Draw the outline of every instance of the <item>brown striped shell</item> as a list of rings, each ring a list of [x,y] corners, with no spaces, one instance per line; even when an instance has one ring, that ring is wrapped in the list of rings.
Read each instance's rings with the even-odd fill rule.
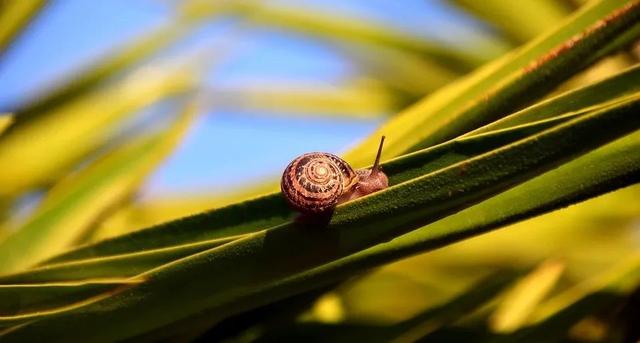
[[[281,189],[287,201],[292,208],[304,214],[322,213],[336,206],[341,196],[352,188],[358,181],[358,176],[354,171],[344,160],[330,153],[312,152],[300,156],[295,159],[286,167],[281,180]]]

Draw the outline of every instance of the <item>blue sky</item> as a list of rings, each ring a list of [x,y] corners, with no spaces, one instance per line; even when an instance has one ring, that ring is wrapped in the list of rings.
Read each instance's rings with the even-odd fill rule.
[[[374,130],[382,119],[340,119],[276,116],[247,112],[216,111],[203,117],[177,151],[150,180],[145,192],[149,196],[171,193],[192,192],[214,192],[231,188],[238,184],[276,175],[295,156],[307,151],[343,151]],[[94,0],[58,0],[51,3],[15,45],[3,57],[0,66],[0,105],[7,107],[28,98],[85,63],[132,37],[159,25],[170,18],[171,10],[163,1]],[[241,57],[225,64],[216,74],[216,82],[227,82],[248,77],[274,77],[280,79],[290,78],[331,82],[351,72],[350,65],[328,46],[292,35],[265,32],[251,37],[250,50]],[[437,38],[445,40],[461,28],[459,23],[468,19],[442,5],[439,1],[410,0],[402,2],[402,7],[392,0],[364,1],[297,1],[296,6],[306,6],[311,3],[338,9],[346,15],[360,15],[392,23],[402,29],[420,34],[427,32],[435,33]],[[219,33],[220,27],[208,27],[197,33],[190,41],[206,40]],[[464,35],[474,38],[475,32],[467,30]]]

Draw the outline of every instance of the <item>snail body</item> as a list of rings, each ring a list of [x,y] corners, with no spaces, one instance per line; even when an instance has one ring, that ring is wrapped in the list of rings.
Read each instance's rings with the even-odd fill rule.
[[[383,135],[374,165],[371,169],[360,169],[354,170],[348,163],[337,156],[329,153],[315,152],[303,154],[295,159],[286,167],[281,180],[281,190],[289,206],[295,210],[304,214],[319,214],[329,212],[338,204],[364,196],[388,187],[388,178],[380,169],[379,162],[384,140]]]

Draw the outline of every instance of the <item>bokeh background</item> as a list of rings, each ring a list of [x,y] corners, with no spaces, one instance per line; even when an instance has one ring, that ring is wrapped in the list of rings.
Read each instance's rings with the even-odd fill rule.
[[[317,108],[298,108],[275,104],[267,110],[233,101],[222,104],[212,97],[211,105],[175,153],[151,179],[144,188],[143,197],[166,197],[179,193],[230,192],[238,185],[276,176],[293,157],[304,152],[320,150],[336,153],[344,151],[374,130],[379,123],[399,109],[384,103],[384,98],[390,98],[383,87],[376,88],[374,75],[365,71],[360,64],[331,42],[271,26],[247,26],[237,20],[225,19],[204,24],[157,58],[169,58],[198,49],[211,50],[213,56],[220,55],[220,61],[207,71],[205,84],[213,90],[238,91],[274,87],[292,91],[290,97],[296,97],[295,90],[309,92],[335,92],[362,91],[364,99],[372,92],[381,93],[376,105],[347,105],[344,109],[322,105]],[[124,0],[102,1],[63,0],[51,2],[2,58],[0,66],[0,103],[5,111],[44,92],[63,79],[68,78],[96,59],[175,20],[175,2],[150,0],[128,1]],[[444,2],[415,0],[398,2],[386,0],[364,1],[306,1],[269,1],[273,5],[364,20],[382,24],[413,36],[460,46],[474,45],[487,47],[488,56],[506,51],[510,44],[495,37],[498,33],[487,25]],[[156,105],[155,112],[164,110]]]

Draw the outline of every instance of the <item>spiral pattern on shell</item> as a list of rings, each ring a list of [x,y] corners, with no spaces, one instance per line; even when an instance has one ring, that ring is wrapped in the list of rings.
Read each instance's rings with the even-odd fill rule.
[[[343,193],[354,185],[358,179],[357,175],[351,167],[343,160],[333,154],[315,152],[302,155],[292,161],[284,171],[281,182],[281,189],[288,203],[296,210],[303,213],[319,213],[324,212],[334,207]]]

